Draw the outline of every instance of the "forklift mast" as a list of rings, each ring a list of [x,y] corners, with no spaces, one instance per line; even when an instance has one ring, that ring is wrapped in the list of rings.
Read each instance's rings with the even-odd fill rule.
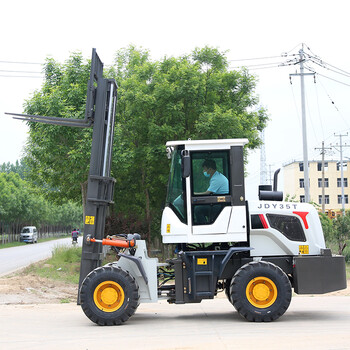
[[[90,79],[88,85],[86,109],[86,118],[92,118],[94,122],[89,174],[88,181],[84,223],[84,234],[79,283],[79,287],[88,273],[101,265],[102,257],[102,245],[97,244],[93,245],[89,244],[87,237],[98,239],[102,239],[104,235],[105,221],[108,206],[113,203],[113,194],[115,179],[110,177],[112,156],[115,116],[117,97],[117,85],[114,79],[107,79],[103,78],[103,65],[94,48],[92,56]]]
[[[52,125],[78,127],[84,128],[93,126],[93,132],[90,163],[90,169],[88,178],[87,193],[84,222],[84,235],[80,273],[79,286],[79,290],[82,282],[88,273],[101,265],[102,257],[102,245],[96,244],[90,246],[90,240],[86,238],[102,239],[104,235],[105,221],[108,206],[113,203],[113,196],[115,179],[110,177],[113,143],[115,116],[117,97],[117,85],[114,79],[107,79],[103,78],[103,64],[96,52],[94,48],[92,54],[90,78],[88,83],[85,119],[63,118],[48,116],[29,115],[12,113],[5,113],[13,116],[17,119],[32,122],[38,122]]]

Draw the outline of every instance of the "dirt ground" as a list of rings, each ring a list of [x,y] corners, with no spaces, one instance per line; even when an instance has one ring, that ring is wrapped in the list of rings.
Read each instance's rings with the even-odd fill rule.
[[[36,304],[59,303],[77,302],[77,293],[78,287],[73,284],[69,284],[59,281],[39,277],[36,275],[31,275],[15,274],[0,278],[0,304]]]
[[[10,275],[0,278],[0,305],[9,304],[38,304],[61,303],[75,303],[77,299],[77,293],[78,287],[75,285],[62,282],[50,279],[43,278],[33,274],[26,275],[22,273]],[[336,296],[350,296],[350,280],[348,280],[347,289],[331,293],[325,294],[325,296],[333,295]],[[225,297],[225,293],[219,293],[218,297]]]

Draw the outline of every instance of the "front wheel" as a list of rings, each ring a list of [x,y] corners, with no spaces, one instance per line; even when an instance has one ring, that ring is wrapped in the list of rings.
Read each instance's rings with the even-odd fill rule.
[[[94,270],[87,275],[82,284],[80,291],[80,303],[84,312],[89,319],[99,325],[119,325],[127,321],[135,312],[139,304],[139,293],[137,284],[134,278],[127,272],[121,269],[110,266],[104,266]]]
[[[241,267],[236,273],[232,279],[230,289],[230,294],[232,303],[238,312],[249,321],[262,322],[267,322],[275,320],[282,316],[288,308],[290,303],[292,294],[290,280],[280,267],[268,262],[261,261],[259,262],[251,262]]]

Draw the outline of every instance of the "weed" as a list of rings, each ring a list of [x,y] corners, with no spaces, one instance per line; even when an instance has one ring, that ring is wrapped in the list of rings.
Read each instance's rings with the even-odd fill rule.
[[[66,303],[70,303],[70,300],[68,298],[64,298],[60,300],[61,305],[62,304]]]

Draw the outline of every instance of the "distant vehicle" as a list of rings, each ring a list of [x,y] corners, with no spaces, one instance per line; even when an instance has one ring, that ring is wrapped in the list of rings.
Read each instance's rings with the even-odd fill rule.
[[[26,226],[22,228],[20,235],[20,242],[33,243],[37,243],[38,239],[38,235],[37,228],[34,226]]]

